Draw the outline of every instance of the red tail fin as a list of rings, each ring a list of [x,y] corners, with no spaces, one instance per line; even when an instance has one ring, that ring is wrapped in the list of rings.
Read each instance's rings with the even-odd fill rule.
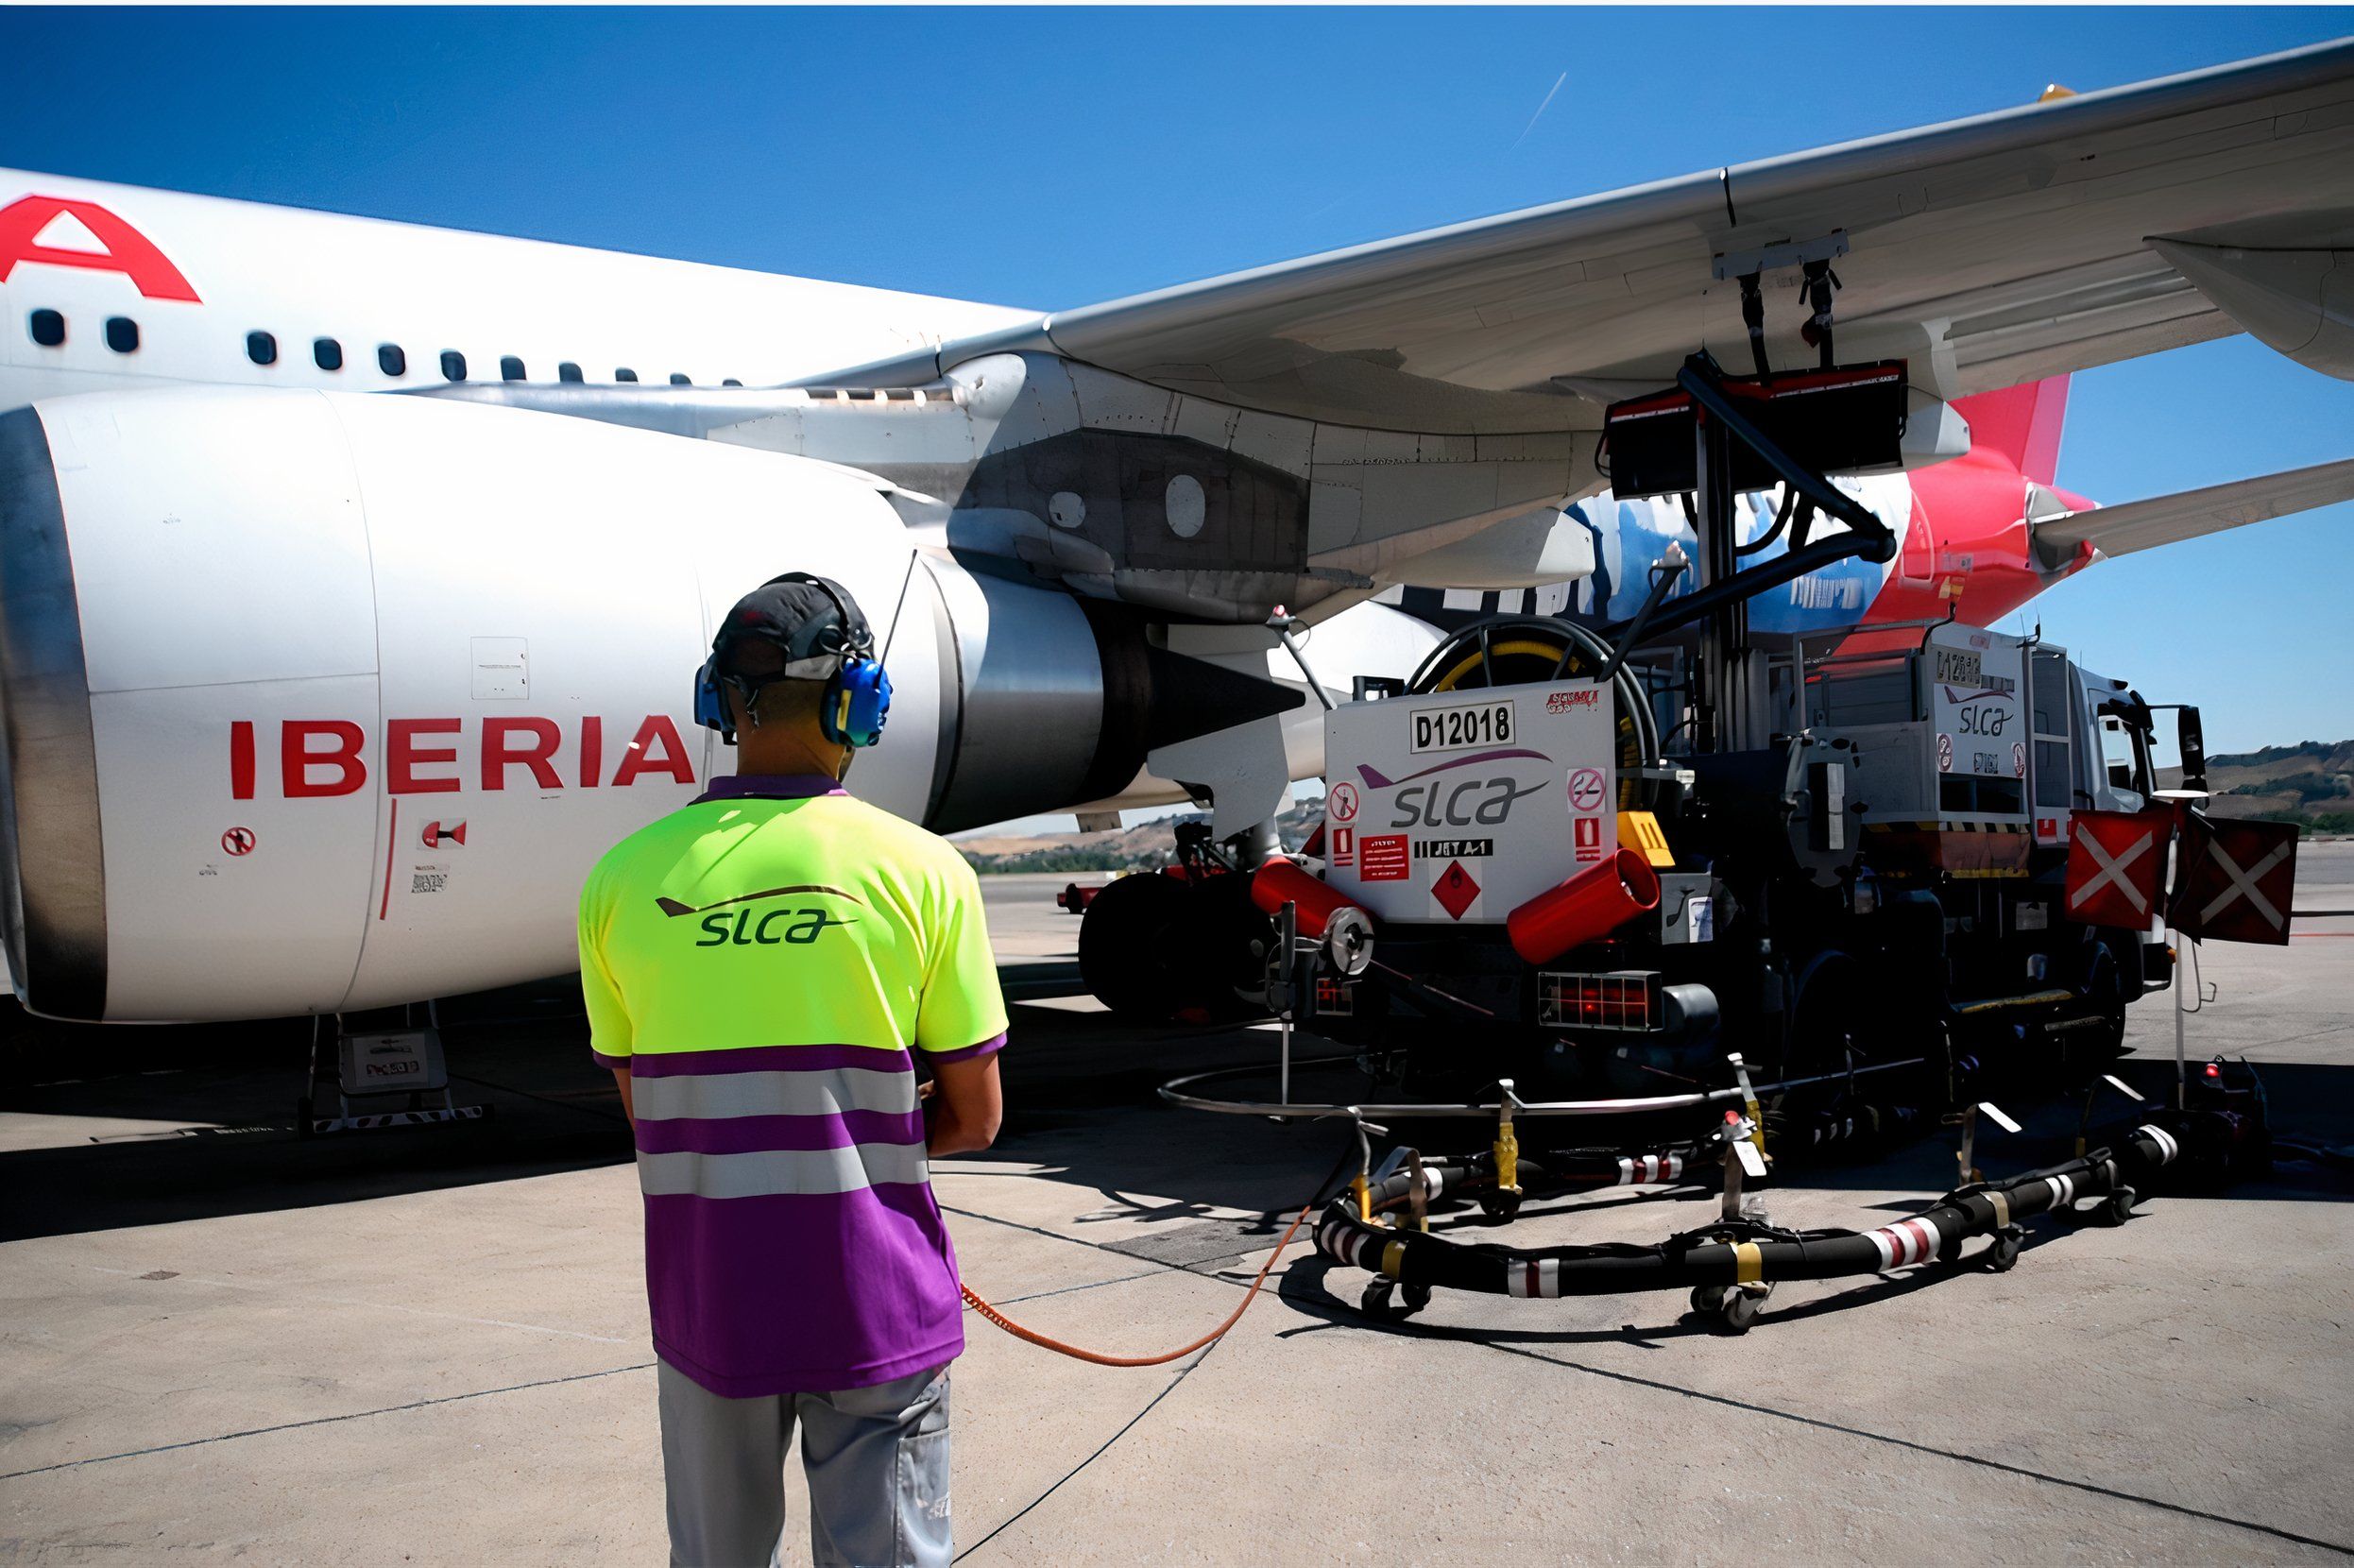
[[[2064,375],[1956,400],[1954,406],[1970,425],[1973,452],[2000,456],[2031,481],[2048,486],[2055,483],[2070,379]]]

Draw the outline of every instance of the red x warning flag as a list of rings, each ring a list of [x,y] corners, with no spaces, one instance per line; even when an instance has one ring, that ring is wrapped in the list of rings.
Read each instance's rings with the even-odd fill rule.
[[[2182,934],[2206,939],[2285,945],[2289,939],[2297,829],[2294,824],[2211,819],[2195,812],[2189,814],[2172,902],[2172,923]]]
[[[2132,813],[2082,810],[2073,813],[2065,881],[2064,913],[2072,920],[2090,925],[2147,929],[2158,908],[2174,813],[2163,809]]]

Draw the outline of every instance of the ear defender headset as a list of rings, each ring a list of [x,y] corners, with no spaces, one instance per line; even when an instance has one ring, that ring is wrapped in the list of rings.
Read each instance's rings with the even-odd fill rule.
[[[874,649],[873,633],[839,585],[827,578],[804,572],[788,572],[762,586],[794,583],[815,586],[832,602],[836,613],[833,623],[817,628],[800,658],[833,656],[836,667],[827,677],[820,709],[820,728],[827,739],[858,750],[877,743],[886,724],[893,686]],[[757,681],[719,671],[729,643],[735,639],[724,629],[711,656],[696,673],[694,717],[705,727],[718,731],[728,744],[736,743],[736,731],[728,722],[722,687],[737,693],[739,712],[752,714],[759,690],[773,679],[801,678],[785,673]],[[781,639],[788,673],[795,660],[795,639]]]

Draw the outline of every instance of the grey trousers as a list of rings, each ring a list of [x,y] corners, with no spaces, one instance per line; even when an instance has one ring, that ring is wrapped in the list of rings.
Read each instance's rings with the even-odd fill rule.
[[[811,1556],[820,1568],[946,1568],[952,1558],[949,1491],[949,1379],[947,1366],[880,1385],[844,1391],[733,1399],[713,1394],[664,1361],[658,1365],[658,1404],[673,1568],[756,1568],[777,1561],[786,1520],[783,1464],[795,1422],[801,1424],[803,1463],[811,1498]]]

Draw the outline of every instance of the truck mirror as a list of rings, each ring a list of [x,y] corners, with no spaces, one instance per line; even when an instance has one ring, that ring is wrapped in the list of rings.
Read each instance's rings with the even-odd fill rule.
[[[2196,706],[2185,705],[2177,710],[2177,734],[2182,772],[2181,787],[2188,791],[2204,791],[2207,787],[2207,765],[2200,711]]]

